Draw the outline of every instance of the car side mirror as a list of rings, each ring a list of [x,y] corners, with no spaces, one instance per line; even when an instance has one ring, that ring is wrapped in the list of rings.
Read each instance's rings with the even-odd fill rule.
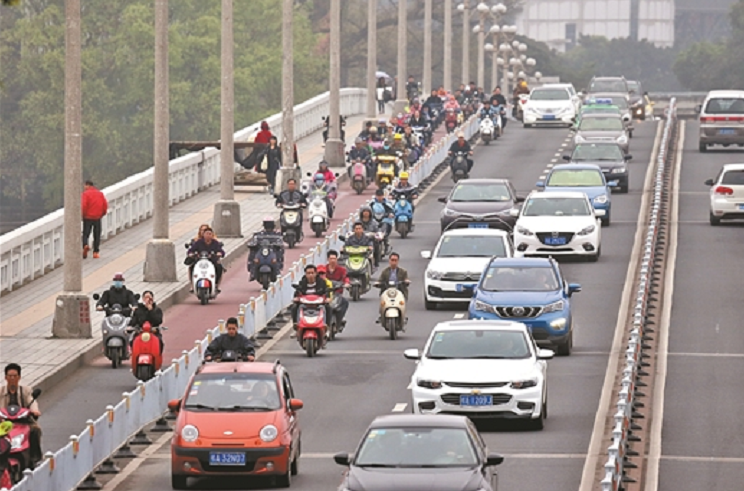
[[[346,241],[346,237],[341,235],[340,234],[338,238],[340,240],[338,241],[344,242]]]
[[[555,354],[554,351],[546,349],[539,349],[537,354],[537,358],[541,360],[549,360],[553,358]]]
[[[606,216],[606,211],[602,209],[595,209],[594,213],[597,218],[600,218]]]
[[[515,208],[513,208],[509,210],[509,215],[516,218],[519,217],[520,213],[520,210]]]
[[[335,455],[334,456],[334,460],[337,464],[345,466],[349,466],[351,462],[351,459],[348,453],[339,453]]]
[[[707,179],[704,183],[705,185],[713,187],[714,183],[713,179]]]
[[[536,183],[536,187],[539,188],[543,188],[545,187],[545,183],[543,181],[539,181]]]
[[[301,409],[305,406],[304,405],[303,401],[299,399],[290,399],[288,405],[288,406],[291,411],[296,411]]]
[[[181,400],[179,399],[173,399],[175,400],[170,400],[167,405],[170,412],[172,413],[176,413],[180,410]]]
[[[308,177],[312,177],[312,173],[311,172],[307,172],[306,174]]]
[[[300,285],[297,283],[293,283],[292,286],[295,289],[299,289]]]
[[[138,300],[136,301],[140,300],[141,296],[138,292],[137,294],[134,295],[135,300]]]
[[[94,293],[92,297],[96,301],[100,299],[100,295],[98,293]]]
[[[629,161],[633,159],[632,155],[628,154],[629,155],[625,155],[624,158],[625,161]]]
[[[447,201],[447,197],[440,197],[439,196],[438,201],[442,203],[446,203]]]
[[[423,259],[431,259],[432,255],[432,251],[427,250],[425,251],[421,251],[421,253],[420,254]]]
[[[581,292],[582,288],[580,284],[572,283],[568,285],[568,292],[569,296],[575,293]]]
[[[417,349],[408,349],[404,351],[404,356],[406,359],[413,360],[420,360],[421,356],[419,350]]]
[[[487,456],[486,462],[486,466],[497,466],[503,463],[504,459],[504,457],[498,454],[492,453]]]
[[[571,160],[571,156],[569,155],[563,155],[562,157],[564,161],[570,162]]]

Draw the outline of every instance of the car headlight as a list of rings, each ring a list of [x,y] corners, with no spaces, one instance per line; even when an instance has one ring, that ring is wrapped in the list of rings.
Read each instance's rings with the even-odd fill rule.
[[[543,308],[543,313],[549,313],[553,312],[562,311],[564,308],[564,302],[563,300],[559,300],[559,301],[552,303]]]
[[[614,174],[621,174],[626,172],[626,168],[624,167],[619,167],[611,170],[611,173]]]
[[[495,312],[493,306],[485,302],[478,300],[477,299],[474,303],[474,307],[476,311],[489,312]]]
[[[426,277],[432,280],[440,280],[442,277],[444,273],[434,270],[427,270],[426,273]]]
[[[278,436],[278,432],[277,428],[273,425],[270,424],[263,427],[260,431],[259,435],[262,441],[267,442],[271,442],[275,440]]]
[[[550,323],[551,328],[558,330],[562,330],[566,328],[567,322],[566,318],[560,318],[555,320]]]
[[[524,389],[537,386],[537,379],[528,379],[526,380],[514,381],[511,383],[511,387],[515,389]]]
[[[454,216],[458,213],[450,209],[445,208],[442,213],[446,216]]]
[[[189,442],[194,442],[198,438],[199,434],[198,430],[195,426],[191,425],[187,425],[182,428],[181,433],[181,437],[184,441]]]
[[[607,195],[603,194],[594,198],[593,201],[594,203],[601,204],[607,203],[608,201]]]
[[[11,439],[11,448],[13,449],[17,449],[21,448],[25,438],[24,434],[18,434]]]
[[[528,236],[532,236],[535,234],[534,233],[527,229],[521,226],[517,226],[516,228],[517,232],[523,235]]]
[[[438,389],[442,387],[442,383],[440,381],[436,381],[419,379],[417,381],[417,385],[420,387],[430,389]]]
[[[627,142],[628,140],[626,135],[621,135],[621,136],[617,138],[617,143],[622,144],[628,143]]]
[[[593,232],[596,228],[596,226],[592,224],[592,225],[586,227],[579,232],[576,234],[580,236],[585,236]]]

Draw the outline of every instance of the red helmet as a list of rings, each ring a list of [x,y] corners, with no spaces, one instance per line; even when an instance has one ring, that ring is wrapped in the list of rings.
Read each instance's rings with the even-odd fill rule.
[[[327,271],[327,269],[325,265],[320,265],[318,266],[317,267],[317,271],[319,274],[322,273],[326,273]]]

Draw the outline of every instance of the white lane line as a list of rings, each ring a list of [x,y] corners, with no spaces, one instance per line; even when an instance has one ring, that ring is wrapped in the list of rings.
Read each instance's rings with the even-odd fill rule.
[[[660,461],[662,450],[662,430],[663,426],[668,355],[670,325],[674,288],[678,239],[679,198],[678,193],[680,182],[682,155],[684,147],[685,133],[685,121],[681,121],[678,133],[679,137],[674,167],[675,176],[672,185],[672,202],[670,230],[668,236],[669,242],[668,261],[665,276],[665,284],[663,308],[659,325],[659,343],[656,358],[656,374],[654,378],[652,416],[649,439],[649,448],[644,491],[656,491],[659,485]]]
[[[560,153],[556,153],[555,152],[554,157],[560,157],[561,155]]]
[[[552,159],[550,164],[547,164],[547,167],[550,168],[554,167],[554,164],[557,163],[557,159]]]
[[[166,432],[152,444],[146,448],[136,457],[119,473],[108,482],[104,486],[102,491],[113,491],[120,485],[142,465],[148,458],[152,458],[157,451],[170,442],[172,436],[172,432]],[[165,454],[169,457],[171,455]]]
[[[544,174],[540,176],[539,179],[542,180],[546,179],[547,175],[548,174]]]
[[[630,261],[625,280],[614,333],[611,350],[596,414],[588,450],[584,464],[580,486],[578,491],[591,491],[596,489],[596,473],[598,460],[605,452],[604,432],[607,414],[611,409],[610,405],[619,363],[619,359],[625,332],[625,326],[628,314],[631,291],[633,287],[635,273],[639,265],[644,232],[642,225],[645,220],[645,214],[650,204],[655,157],[659,149],[662,133],[662,121],[657,124],[656,135],[652,152],[649,161],[644,182],[644,190],[650,190],[643,193],[637,221],[639,225],[636,229]]]
[[[413,385],[412,381],[411,383],[410,381],[407,387],[407,390],[411,390]]]
[[[744,358],[744,354],[740,353],[696,353],[674,352],[669,352],[666,356],[685,357],[702,357],[725,358]]]
[[[397,403],[392,410],[392,412],[402,412],[406,409],[407,405],[407,403]]]
[[[567,142],[566,144],[565,142],[561,144],[561,148],[565,148],[567,146]]]
[[[690,462],[713,463],[725,463],[744,464],[744,458],[738,457],[713,457],[691,456],[667,456],[665,455],[660,457],[662,460],[673,461]],[[648,489],[648,486],[645,488]]]
[[[332,342],[328,344],[329,348],[325,351],[330,354],[331,353],[335,355],[339,354],[342,355],[389,355],[400,356],[402,352],[389,350],[332,350],[333,344]],[[298,350],[275,350],[271,351],[271,355],[302,355],[303,353],[298,347]]]
[[[457,313],[456,315],[455,313],[453,318],[457,319],[461,319],[464,318],[464,314],[462,313]]]

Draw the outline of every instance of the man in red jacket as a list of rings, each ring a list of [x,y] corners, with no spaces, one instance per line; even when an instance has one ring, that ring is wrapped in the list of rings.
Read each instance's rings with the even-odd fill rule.
[[[99,252],[101,233],[101,218],[107,214],[108,203],[103,193],[95,187],[92,181],[88,180],[85,183],[82,195],[83,240],[83,258],[87,258],[88,253],[90,249],[88,241],[91,231],[93,231],[93,258],[100,258]]]

